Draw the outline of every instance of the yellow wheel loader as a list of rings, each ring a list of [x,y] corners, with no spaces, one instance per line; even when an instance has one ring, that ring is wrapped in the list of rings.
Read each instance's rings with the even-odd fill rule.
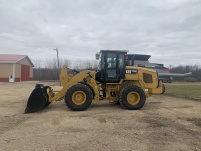
[[[131,66],[127,66],[126,59],[126,55],[128,51],[118,50],[102,50],[96,54],[96,59],[99,59],[99,63],[98,67],[96,71],[90,70],[81,71],[75,75],[73,75],[67,72],[67,67],[64,65],[61,70],[60,76],[60,80],[62,87],[62,89],[58,91],[53,90],[50,86],[45,86],[42,84],[37,84],[35,88],[31,94],[28,100],[26,110],[25,108],[25,113],[30,113],[35,111],[40,110],[48,106],[51,102],[65,98],[64,99],[66,104],[69,109],[76,111],[82,111],[87,109],[91,104],[93,99],[95,101],[105,100],[118,103],[125,109],[134,110],[140,109],[145,105],[146,98],[154,94],[162,94],[162,82],[158,78],[158,73],[154,70],[141,67]]]

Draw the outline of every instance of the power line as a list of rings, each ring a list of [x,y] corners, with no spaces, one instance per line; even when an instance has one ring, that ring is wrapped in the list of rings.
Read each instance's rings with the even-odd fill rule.
[[[6,39],[14,41],[21,43],[24,43],[25,44],[34,46],[39,47],[46,47],[48,46],[37,45],[39,44],[30,43],[18,40],[7,37],[3,36],[0,35],[0,37]],[[53,47],[48,47],[51,48]]]

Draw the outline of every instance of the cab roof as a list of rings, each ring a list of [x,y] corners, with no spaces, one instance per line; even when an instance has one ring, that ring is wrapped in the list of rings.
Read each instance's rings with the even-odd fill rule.
[[[126,50],[102,50],[99,52],[121,52],[126,53],[130,51]]]

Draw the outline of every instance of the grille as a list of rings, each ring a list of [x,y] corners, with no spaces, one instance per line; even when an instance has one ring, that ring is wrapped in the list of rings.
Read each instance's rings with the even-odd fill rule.
[[[143,73],[143,79],[145,83],[153,83],[153,79],[151,74]]]

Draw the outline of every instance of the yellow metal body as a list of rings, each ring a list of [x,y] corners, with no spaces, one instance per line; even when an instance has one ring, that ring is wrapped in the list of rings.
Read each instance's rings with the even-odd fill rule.
[[[130,92],[127,97],[127,99],[129,103],[129,104],[133,105],[137,105],[140,101],[140,95],[136,92],[132,91],[134,92]]]
[[[67,67],[64,65],[61,70],[60,76],[60,80],[62,87],[62,89],[58,91],[54,91],[53,89],[49,88],[47,93],[49,96],[49,102],[50,102],[63,98],[66,92],[70,86],[79,82],[83,81],[83,79],[87,81],[87,85],[88,84],[92,87],[95,94],[94,99],[95,100],[99,100],[99,89],[100,87],[96,84],[95,77],[95,71],[86,71],[86,70],[79,73],[74,76],[68,74],[67,71]]]
[[[77,91],[73,93],[72,98],[73,103],[77,105],[81,105],[84,104],[85,100],[86,102],[86,94],[82,91]]]
[[[144,91],[147,97],[154,94],[161,94],[162,92],[162,82],[160,81],[158,81],[158,76],[157,71],[154,70],[141,67],[131,66],[127,66],[126,69],[133,70],[137,70],[137,74],[132,74],[128,73],[125,75],[125,79],[131,83],[136,85],[142,88]],[[144,79],[146,78],[145,75],[147,75],[149,76],[148,79]]]
[[[93,99],[96,101],[102,100],[117,101],[119,100],[119,94],[121,90],[122,89],[128,85],[132,84],[137,86],[141,88],[144,92],[147,98],[148,96],[155,94],[161,94],[162,92],[162,82],[158,82],[158,76],[156,71],[154,70],[149,69],[140,67],[131,66],[127,66],[126,69],[125,79],[121,79],[119,83],[110,83],[102,84],[98,82],[95,80],[95,76],[96,72],[94,71],[88,71],[86,70],[79,73],[74,76],[70,74],[67,73],[67,67],[64,65],[61,70],[60,76],[60,80],[62,87],[62,89],[58,91],[55,91],[51,88],[49,88],[47,94],[49,95],[49,99],[48,101],[50,102],[63,98],[68,88],[77,83],[84,81],[84,83],[91,87],[92,90],[94,95]],[[77,91],[72,97],[74,103],[78,105],[83,103],[84,100],[86,100],[86,95],[81,91]],[[130,104],[134,105],[138,103],[140,101],[140,97],[138,93],[132,92],[128,94],[127,98]],[[103,89],[106,89],[106,95],[104,98],[101,93]],[[135,71],[135,74],[132,74],[132,71]]]

